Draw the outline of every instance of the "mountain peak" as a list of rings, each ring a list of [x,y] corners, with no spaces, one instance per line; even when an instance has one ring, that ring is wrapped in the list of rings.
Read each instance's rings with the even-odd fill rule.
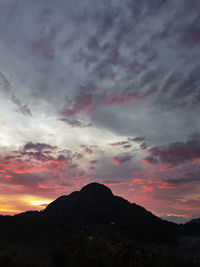
[[[100,203],[105,204],[112,199],[113,201],[114,196],[111,190],[107,187],[105,185],[93,182],[84,186],[80,191],[76,191],[66,196],[62,196],[57,199],[51,203],[45,208],[45,212],[55,212],[56,215],[60,210],[60,213],[66,212],[72,209],[76,210],[80,208],[81,210],[85,207],[93,207],[96,205],[97,209]]]
[[[96,194],[101,195],[105,195],[103,196],[109,195],[113,195],[112,190],[105,186],[105,185],[94,182],[93,182],[89,184],[88,184],[81,189],[80,192],[89,194],[93,194],[96,195]]]

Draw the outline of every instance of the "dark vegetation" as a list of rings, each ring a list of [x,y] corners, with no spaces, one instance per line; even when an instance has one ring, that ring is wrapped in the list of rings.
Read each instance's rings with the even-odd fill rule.
[[[43,212],[26,212],[12,217],[8,216],[0,216],[0,266],[7,267],[17,266],[36,267],[44,266],[51,267],[65,267],[69,266],[84,267],[108,266],[139,267],[168,267],[172,266],[191,267],[200,267],[199,251],[200,247],[200,224],[193,222],[183,225],[178,225],[160,219],[136,204],[132,204],[120,197],[114,196],[108,187],[94,183],[83,188],[78,192],[74,192],[68,196],[63,196],[52,202]]]

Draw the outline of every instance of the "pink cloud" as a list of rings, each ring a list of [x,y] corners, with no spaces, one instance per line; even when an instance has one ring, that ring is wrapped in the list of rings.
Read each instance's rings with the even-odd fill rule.
[[[142,179],[141,179],[135,178],[137,179],[133,179],[130,184],[132,185],[135,184],[140,185],[144,184],[144,180]]]
[[[89,155],[93,153],[93,152],[90,148],[86,147],[84,150],[87,155]]]
[[[171,167],[178,166],[183,163],[188,162],[190,162],[196,160],[198,161],[200,154],[200,142],[199,140],[191,139],[184,143],[185,142],[179,142],[173,143],[167,146],[155,147],[153,147],[147,150],[147,152],[149,155],[142,159],[142,163],[147,165],[151,165],[159,163],[168,165]]]
[[[106,100],[105,105],[110,106],[119,105],[124,104],[130,102],[134,99],[141,99],[141,97],[136,93],[125,93],[117,94],[113,92],[111,92],[108,94],[108,98]]]
[[[82,96],[80,99],[75,102],[71,108],[63,107],[60,113],[60,114],[64,116],[68,116],[73,117],[80,113],[85,113],[89,115],[93,112],[94,108],[94,106],[93,99],[91,94],[89,94]]]
[[[124,92],[117,94],[114,92],[110,92],[108,95],[104,104],[107,106],[112,106],[124,104],[128,103],[134,100],[140,100],[144,99],[149,96],[153,94],[157,93],[157,90],[151,90],[147,92],[142,94],[139,94],[135,92]]]
[[[112,162],[117,166],[121,165],[123,163],[127,162],[131,160],[132,156],[128,155],[126,155],[122,154],[124,155],[120,155],[113,157],[111,157],[110,160]]]
[[[197,199],[191,199],[184,201],[179,204],[181,204],[180,207],[181,209],[186,210],[200,210],[200,201],[199,199],[195,200]]]
[[[152,185],[144,185],[143,187],[144,191],[151,191],[152,192],[154,188]]]
[[[103,183],[105,186],[114,186],[125,185],[129,183],[127,182],[110,182],[112,181]]]
[[[120,161],[114,157],[111,157],[110,160],[112,162],[117,166],[121,165],[120,164]]]

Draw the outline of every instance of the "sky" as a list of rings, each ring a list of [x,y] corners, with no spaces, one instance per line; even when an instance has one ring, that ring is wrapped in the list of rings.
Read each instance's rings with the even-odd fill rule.
[[[66,195],[91,182],[103,183],[111,188],[113,193],[145,207],[157,216],[180,223],[200,216],[200,58],[200,0],[103,0],[99,1],[95,0],[0,0],[0,167],[0,214],[14,214],[28,210],[42,210],[49,203],[61,195]]]

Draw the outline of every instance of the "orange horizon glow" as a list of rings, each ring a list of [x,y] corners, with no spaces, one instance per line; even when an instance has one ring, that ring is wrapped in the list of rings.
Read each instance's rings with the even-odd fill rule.
[[[7,201],[3,200],[3,197],[0,197],[0,215],[12,215],[24,212],[30,210],[43,210],[48,204],[54,200],[55,199],[45,198],[29,195],[24,195],[19,197],[17,194],[17,196],[13,196],[13,194],[9,202],[9,199],[5,200]],[[7,202],[6,204],[4,203]]]

